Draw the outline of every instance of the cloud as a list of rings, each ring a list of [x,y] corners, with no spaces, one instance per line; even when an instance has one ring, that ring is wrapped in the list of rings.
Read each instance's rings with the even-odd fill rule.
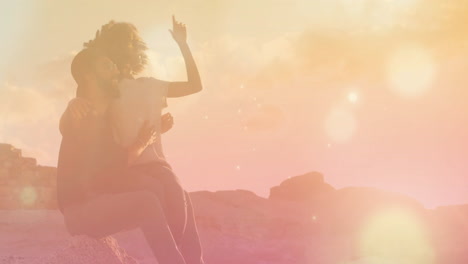
[[[35,123],[46,118],[52,114],[55,109],[50,99],[45,95],[29,87],[20,87],[7,83],[0,88],[0,113],[2,122],[4,126],[13,124],[26,123]]]
[[[58,131],[58,124],[59,118],[70,98],[74,96],[75,90],[75,86],[69,72],[72,55],[71,53],[60,58],[56,58],[40,65],[32,66],[14,74],[9,74],[8,79],[0,87],[0,141],[12,144],[16,147],[21,148],[26,156],[31,156],[36,158],[40,164],[51,165],[55,165],[57,158],[58,149],[61,137]]]

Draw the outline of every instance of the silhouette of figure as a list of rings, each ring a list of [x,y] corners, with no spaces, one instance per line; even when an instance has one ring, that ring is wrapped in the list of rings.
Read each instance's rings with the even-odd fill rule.
[[[104,193],[110,190],[117,193],[148,191],[156,195],[168,224],[173,238],[187,263],[203,263],[202,252],[194,216],[193,207],[188,193],[184,191],[177,176],[173,172],[171,167],[166,161],[163,153],[160,135],[172,127],[172,116],[166,114],[160,119],[162,108],[167,106],[165,98],[186,96],[200,91],[202,87],[198,71],[186,41],[186,34],[185,25],[177,22],[173,16],[173,29],[171,33],[181,50],[186,63],[188,82],[168,82],[151,78],[134,78],[134,75],[142,71],[147,61],[145,44],[141,39],[135,27],[128,23],[116,23],[112,21],[102,27],[101,31],[97,31],[96,38],[85,44],[86,48],[98,50],[114,62],[119,73],[118,81],[114,80],[118,87],[109,93],[112,99],[106,111],[106,120],[101,120],[109,126],[107,140],[113,136],[114,142],[127,149],[132,149],[136,141],[140,146],[139,151],[128,151],[128,165],[125,169],[126,173],[119,176],[119,180],[112,184],[113,179],[102,177],[94,187],[97,193]],[[63,133],[68,124],[73,123],[95,111],[94,106],[88,99],[81,96],[83,89],[79,84],[77,91],[77,98],[73,99],[62,117],[60,127]],[[144,134],[154,130],[149,140],[138,139]]]

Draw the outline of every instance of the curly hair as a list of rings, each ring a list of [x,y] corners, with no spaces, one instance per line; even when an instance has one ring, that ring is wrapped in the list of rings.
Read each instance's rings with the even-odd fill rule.
[[[130,65],[131,74],[137,74],[141,72],[149,61],[146,53],[147,47],[146,43],[141,38],[137,29],[133,24],[122,22],[111,21],[103,26],[96,33],[95,38],[83,44],[87,48],[94,47],[103,50],[108,57],[117,65],[119,69],[123,69],[126,65]],[[128,51],[128,43],[133,46],[132,55]],[[135,58],[137,55],[138,59]]]

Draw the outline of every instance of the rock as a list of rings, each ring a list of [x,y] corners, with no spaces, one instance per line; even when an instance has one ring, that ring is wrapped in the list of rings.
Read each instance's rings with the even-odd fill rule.
[[[21,157],[22,150],[14,148],[13,146],[9,144],[5,144],[1,143],[0,146],[0,160],[6,159],[9,158],[17,158]]]
[[[36,167],[37,165],[37,160],[34,158],[23,158],[22,161],[23,161],[23,165],[29,167]]]
[[[47,256],[32,263],[35,264],[105,264],[139,264],[136,260],[127,254],[125,250],[119,246],[117,242],[114,238],[109,236],[101,239],[94,239],[87,236],[75,236],[70,239],[68,245],[58,251],[51,256]]]
[[[335,190],[332,186],[324,182],[323,175],[317,172],[311,172],[306,174],[298,176],[292,177],[284,181],[278,186],[270,188],[270,193],[269,200],[281,200],[303,202],[310,202],[314,200],[321,199],[333,193]]]
[[[57,209],[56,186],[56,179],[57,169],[53,167],[37,165],[36,159],[22,156],[21,150],[15,148],[9,144],[0,144],[0,187],[0,209]]]
[[[0,258],[0,264],[19,264],[24,262],[25,258],[20,256],[3,256],[1,257]]]

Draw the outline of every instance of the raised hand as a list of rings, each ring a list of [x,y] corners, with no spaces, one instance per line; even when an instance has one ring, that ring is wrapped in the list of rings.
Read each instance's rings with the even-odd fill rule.
[[[169,28],[169,31],[174,39],[178,44],[181,44],[186,43],[187,34],[186,33],[186,28],[185,24],[179,22],[177,22],[173,14],[172,18],[173,24],[173,28],[171,31]]]

